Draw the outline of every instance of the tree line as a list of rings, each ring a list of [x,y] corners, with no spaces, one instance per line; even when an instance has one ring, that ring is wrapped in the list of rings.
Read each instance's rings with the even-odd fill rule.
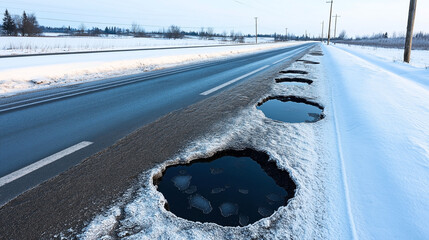
[[[7,36],[15,36],[19,35],[24,36],[35,36],[40,34],[41,30],[35,15],[33,14],[28,14],[24,11],[21,16],[17,15],[10,15],[7,9],[6,9],[4,14],[2,28]]]

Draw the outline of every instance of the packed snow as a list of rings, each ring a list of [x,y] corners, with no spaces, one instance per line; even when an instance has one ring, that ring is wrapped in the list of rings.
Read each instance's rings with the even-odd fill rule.
[[[291,69],[300,69],[310,72],[306,76],[315,82],[306,86],[276,84],[273,79],[271,93],[261,98],[281,95],[302,97],[323,105],[326,118],[314,123],[284,123],[269,119],[254,105],[240,111],[235,118],[224,119],[203,137],[197,139],[179,154],[156,167],[143,173],[140,177],[141,185],[136,198],[131,199],[125,204],[116,204],[107,212],[95,218],[84,230],[80,237],[84,239],[115,238],[113,234],[126,239],[331,239],[427,239],[429,235],[427,224],[429,220],[429,126],[429,73],[427,69],[388,61],[340,47],[321,45],[324,55],[319,57],[307,55],[305,59],[322,62],[320,65],[311,65],[300,62],[292,64]],[[222,227],[216,224],[194,222],[179,218],[163,208],[166,201],[153,184],[153,176],[158,175],[168,166],[210,156],[219,151],[232,148],[239,149],[250,148],[266,152],[279,168],[287,170],[297,185],[295,196],[271,215],[271,209],[260,209],[260,214],[267,217],[244,227]],[[246,224],[246,216],[240,216],[240,223]]]
[[[80,83],[114,77],[133,74],[161,69],[190,63],[194,63],[234,56],[234,55],[266,50],[300,44],[299,42],[293,42],[289,43],[272,43],[256,45],[221,46],[222,47],[178,49],[103,53],[78,54],[72,55],[35,56],[18,58],[0,58],[0,96],[8,96],[23,92]]]

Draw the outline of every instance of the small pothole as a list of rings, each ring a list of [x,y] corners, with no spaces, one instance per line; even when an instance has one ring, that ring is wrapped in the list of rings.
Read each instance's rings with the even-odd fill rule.
[[[292,96],[278,96],[276,97],[271,97],[266,99],[257,105],[257,108],[263,112],[266,117],[276,120],[284,122],[293,123],[300,123],[304,122],[311,123],[316,122],[324,118],[323,111],[323,107],[316,103],[307,100],[303,98]]]
[[[284,71],[280,71],[280,73],[285,74],[304,74],[302,75],[308,74],[308,72],[303,70],[282,70]]]
[[[275,81],[284,85],[309,85],[313,83],[313,81],[309,79],[304,78],[292,77],[278,77],[280,78],[276,78]]]
[[[299,59],[301,60],[297,60],[297,62],[303,62],[305,64],[321,64],[318,62],[307,60],[303,60]]]
[[[228,150],[220,152],[209,158],[195,160],[188,164],[168,166],[162,176],[154,181],[160,191],[168,202],[168,210],[179,217],[193,221],[204,222],[212,222],[224,226],[244,226],[255,222],[271,215],[281,206],[287,205],[288,200],[294,196],[296,186],[287,172],[278,168],[275,162],[269,160],[269,156],[265,153],[250,149],[240,150]]]

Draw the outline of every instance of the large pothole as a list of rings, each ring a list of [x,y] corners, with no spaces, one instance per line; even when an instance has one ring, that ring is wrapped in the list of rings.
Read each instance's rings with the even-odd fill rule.
[[[319,64],[321,63],[313,61],[307,60],[297,60],[297,62],[303,62],[305,64]]]
[[[269,160],[269,156],[265,153],[249,149],[239,151],[229,150],[220,152],[209,158],[196,160],[187,165],[175,165],[168,167],[163,173],[162,177],[153,180],[158,186],[158,190],[163,194],[168,203],[166,208],[177,216],[188,220],[202,222],[212,222],[224,226],[244,226],[255,222],[274,213],[279,207],[287,205],[288,200],[294,196],[296,186],[286,171],[280,170],[274,162]]]
[[[285,74],[308,74],[308,72],[303,70],[282,70],[284,71],[280,71],[280,73]]]
[[[278,96],[276,97],[270,97],[266,99],[257,105],[257,108],[263,112],[266,117],[276,120],[284,122],[293,123],[300,123],[305,122],[309,123],[316,122],[324,118],[323,111],[323,107],[316,103],[307,100],[303,98],[292,96]]]
[[[309,79],[305,78],[293,77],[279,77],[275,79],[276,83],[280,83],[284,85],[309,85],[313,83],[313,81]]]
[[[315,56],[323,56],[324,55],[323,52],[319,51],[317,51],[309,53],[310,55]]]

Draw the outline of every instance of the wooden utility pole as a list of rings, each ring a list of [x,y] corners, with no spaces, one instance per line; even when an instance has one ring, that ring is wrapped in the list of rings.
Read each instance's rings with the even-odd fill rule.
[[[410,59],[412,44],[413,32],[415,17],[417,0],[410,0],[410,4],[408,17],[408,21],[407,28],[405,45],[404,54],[404,62],[410,63]]]
[[[334,34],[334,38],[336,38],[337,23],[337,18],[342,16],[338,16],[338,15],[337,13],[334,17],[335,19],[335,23]]]
[[[321,36],[321,40],[323,43],[324,33],[324,21],[322,21],[321,25],[322,23],[322,31]]]
[[[256,44],[258,44],[258,30],[257,21],[258,17],[255,17],[255,29],[256,35],[255,33],[256,39]]]
[[[328,32],[328,36],[327,45],[329,45],[330,41],[331,26],[332,14],[333,0],[329,1],[326,2],[331,4],[330,9],[329,25]]]

